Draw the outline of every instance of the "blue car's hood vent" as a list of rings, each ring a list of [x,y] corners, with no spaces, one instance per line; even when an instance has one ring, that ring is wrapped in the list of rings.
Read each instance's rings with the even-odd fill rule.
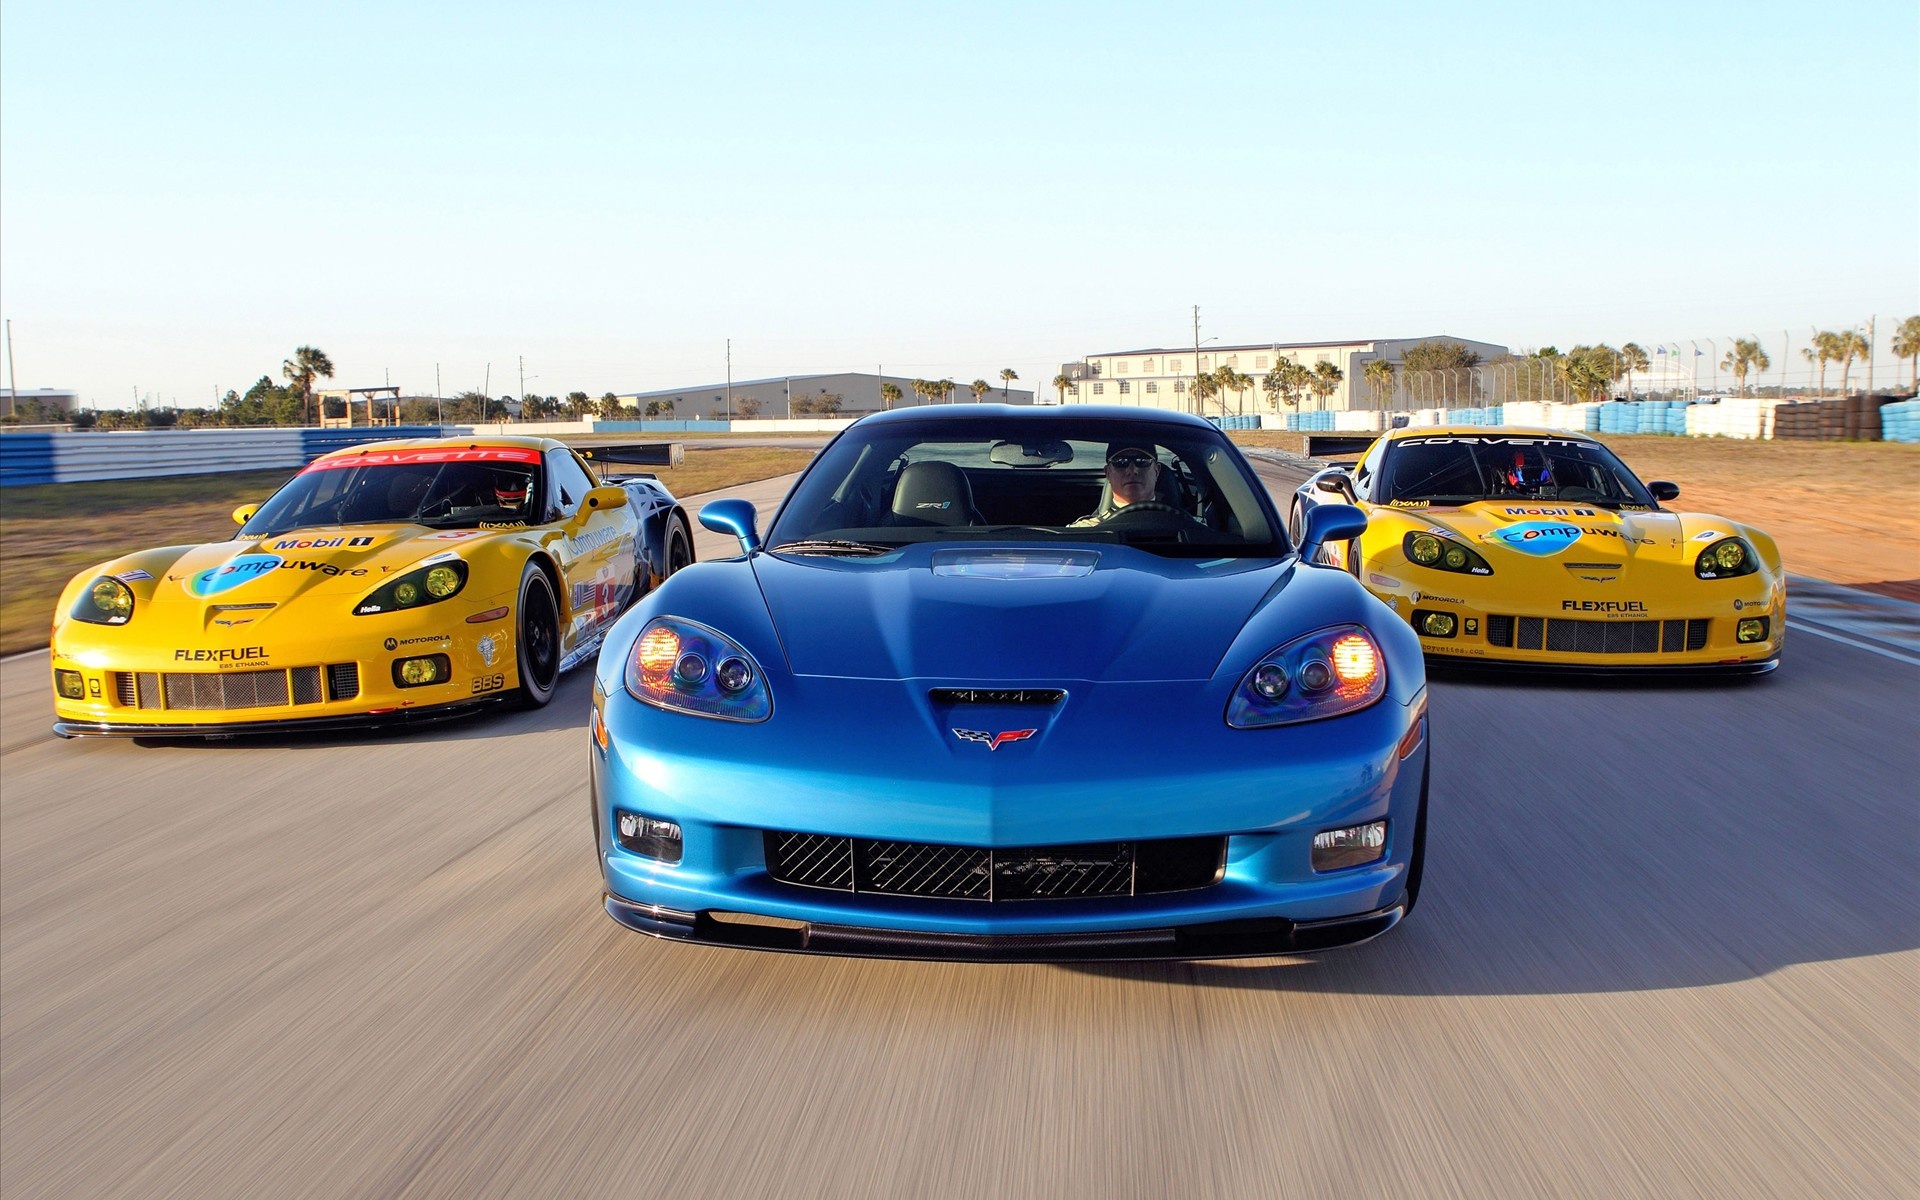
[[[1084,680],[1125,682],[1208,679],[1251,613],[1275,582],[1279,561],[1166,559],[1126,547],[1075,552],[1051,570],[1036,561],[1050,552],[1026,552],[1036,563],[1014,570],[1006,564],[1023,551],[989,547],[966,551],[978,557],[978,571],[956,562],[954,548],[920,545],[881,559],[755,556],[755,569],[792,670],[798,675],[874,679],[923,679],[942,687],[1000,689]]]
[[[929,690],[929,697],[935,705],[1048,706],[1060,703],[1066,695],[1063,689],[1047,688],[962,688],[936,687]]]

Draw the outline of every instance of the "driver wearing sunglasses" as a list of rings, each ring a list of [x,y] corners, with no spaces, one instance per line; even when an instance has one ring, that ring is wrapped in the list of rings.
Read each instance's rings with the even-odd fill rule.
[[[1152,443],[1138,440],[1116,440],[1108,444],[1104,470],[1109,497],[1092,513],[1070,523],[1069,527],[1084,527],[1100,524],[1131,504],[1154,500],[1162,468]]]

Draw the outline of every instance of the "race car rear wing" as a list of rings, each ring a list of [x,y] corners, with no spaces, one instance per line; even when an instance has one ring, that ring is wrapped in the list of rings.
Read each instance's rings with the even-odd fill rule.
[[[652,477],[653,473],[623,470],[627,465],[679,467],[684,463],[684,445],[677,442],[657,442],[607,446],[577,447],[578,454],[593,464],[603,480],[640,475]]]

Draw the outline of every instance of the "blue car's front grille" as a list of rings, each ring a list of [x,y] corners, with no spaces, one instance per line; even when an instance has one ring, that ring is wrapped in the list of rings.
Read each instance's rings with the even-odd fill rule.
[[[853,893],[989,901],[1142,895],[1205,887],[1217,881],[1223,868],[1226,838],[1212,837],[1013,848],[986,848],[769,831],[763,835],[768,873],[781,883]]]

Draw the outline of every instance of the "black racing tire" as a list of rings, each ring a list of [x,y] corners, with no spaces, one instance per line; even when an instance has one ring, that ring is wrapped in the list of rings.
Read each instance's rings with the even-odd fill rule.
[[[1304,530],[1304,522],[1299,499],[1296,495],[1291,501],[1287,519],[1287,531],[1289,540],[1297,550],[1301,543]]]
[[[522,707],[534,709],[543,707],[551,701],[557,686],[561,658],[559,612],[551,579],[538,564],[530,560],[524,567],[516,610],[517,629],[516,650],[520,685],[519,698]]]
[[[694,561],[691,537],[684,520],[677,514],[670,518],[663,544],[663,577],[669,577]]]
[[[1402,920],[1411,915],[1417,903],[1423,881],[1426,844],[1431,752],[1431,721],[1428,726],[1428,756],[1424,763],[1419,805],[1416,818],[1413,847],[1410,856]]]

